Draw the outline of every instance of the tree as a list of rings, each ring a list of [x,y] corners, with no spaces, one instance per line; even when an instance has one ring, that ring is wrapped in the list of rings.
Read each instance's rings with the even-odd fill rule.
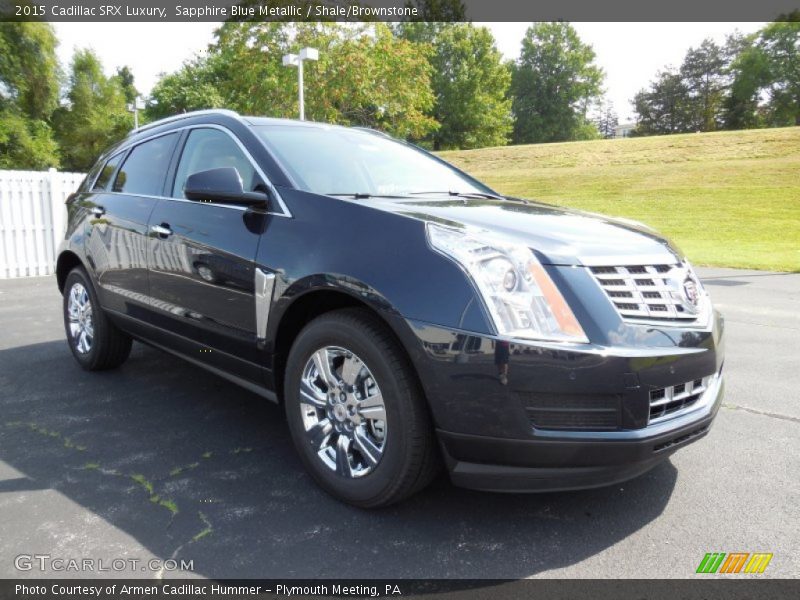
[[[124,66],[117,68],[115,76],[124,95],[127,103],[134,103],[138,97],[139,93],[134,84],[135,79],[132,72],[128,66]]]
[[[751,128],[763,126],[763,120],[759,110],[759,90],[767,81],[764,57],[754,47],[755,35],[745,36],[737,32],[727,37],[725,48],[725,53],[728,66],[726,70],[731,80],[728,93],[723,102],[723,120],[725,129],[736,129]]]
[[[100,153],[113,143],[123,138],[132,127],[132,115],[127,111],[124,92],[117,77],[108,78],[104,75],[101,62],[91,50],[78,50],[72,60],[65,105],[57,110],[53,118],[56,135],[62,150],[62,159],[64,167],[71,170],[81,171],[89,169]]]
[[[660,73],[647,90],[640,91],[634,99],[638,120],[636,134],[654,134],[774,126],[800,125],[800,10],[765,26],[754,35],[745,36],[737,32],[729,36],[722,47],[707,39],[698,47],[689,50],[679,71],[668,69]]]
[[[438,122],[428,115],[434,104],[434,96],[431,87],[431,71],[427,53],[414,44],[395,36],[385,24],[375,24],[373,35],[363,34],[353,37],[347,35],[328,44],[326,53],[321,56],[316,73],[318,83],[307,92],[307,113],[322,121],[352,125],[362,125],[378,129],[402,138],[422,138],[437,128]]]
[[[690,48],[685,57],[679,73],[687,92],[686,107],[691,121],[688,125],[690,130],[701,131],[714,131],[722,125],[723,119],[722,110],[728,85],[725,72],[726,62],[723,49],[710,39],[705,39],[698,48]]]
[[[596,136],[597,132],[587,119],[588,107],[600,97],[604,75],[601,69],[594,64],[595,54],[591,46],[584,44],[573,27],[566,22],[536,23],[528,29],[522,43],[521,55],[513,67],[512,80],[513,113],[515,118],[513,137],[515,143],[532,143],[573,140]]]
[[[596,116],[593,121],[601,137],[608,139],[613,138],[616,134],[616,128],[619,123],[617,114],[613,102],[609,101],[603,101],[598,104]]]
[[[800,125],[800,11],[796,11],[782,20],[769,24],[761,30],[756,46],[756,52],[761,55],[767,83],[765,90],[769,95],[770,123],[775,126]]]
[[[47,121],[56,107],[60,74],[55,52],[57,42],[51,25],[39,22],[17,22],[13,23],[0,23],[0,168],[13,169],[42,169],[59,165],[58,149]]]
[[[0,111],[0,169],[21,169],[40,170],[59,166],[58,148],[49,126],[45,121],[28,119],[18,111],[3,107]]]
[[[432,70],[432,85],[435,101],[431,116],[440,123],[440,128],[422,141],[436,149],[460,148],[465,149],[506,144],[512,128],[511,103],[508,94],[511,78],[509,66],[504,63],[489,29],[465,23],[415,23],[402,24],[399,28],[400,35],[407,39],[431,46],[430,62]]]
[[[27,117],[34,120],[47,120],[57,106],[60,74],[55,50],[57,42],[52,25],[40,22],[0,23],[0,102],[4,105],[12,103]]]
[[[680,73],[670,68],[658,74],[656,80],[652,82],[649,90],[641,90],[634,98],[633,102],[635,111],[638,115],[635,135],[653,135],[677,133],[691,131],[692,123],[691,107],[689,105],[689,99],[688,89]]]
[[[422,138],[436,128],[437,123],[429,114],[434,101],[430,83],[430,69],[427,53],[415,44],[398,37],[384,24],[362,25],[331,23],[227,22],[216,31],[216,41],[210,46],[207,57],[188,63],[177,73],[163,77],[152,94],[158,104],[151,108],[153,116],[214,105],[227,107],[245,113],[281,117],[297,117],[297,73],[281,65],[282,56],[307,46],[320,49],[320,61],[305,63],[305,108],[308,119],[342,124],[374,127],[398,136]]]
[[[225,102],[218,88],[218,75],[214,66],[208,58],[199,56],[183,63],[183,67],[176,72],[168,75],[163,74],[152,90],[146,112],[148,118],[156,119],[189,111],[223,107]]]
[[[730,68],[732,79],[730,94],[725,103],[725,126],[735,129],[749,127],[800,125],[800,12],[795,12],[780,20],[769,24],[754,35],[729,38],[730,53],[734,54]]]

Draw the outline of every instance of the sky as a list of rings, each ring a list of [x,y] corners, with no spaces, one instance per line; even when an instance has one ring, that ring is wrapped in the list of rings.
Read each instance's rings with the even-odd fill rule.
[[[744,33],[754,32],[765,24],[749,22],[745,23],[572,23],[582,40],[594,48],[597,64],[604,70],[607,98],[613,102],[621,123],[634,120],[630,101],[635,93],[650,82],[660,69],[668,65],[678,66],[689,48],[700,44],[707,36],[722,44],[726,35],[738,29]],[[162,72],[170,72],[179,68],[183,61],[204,50],[212,40],[214,30],[219,23],[54,23],[60,43],[58,51],[62,64],[68,66],[74,48],[90,47],[97,51],[109,75],[119,66],[128,65],[133,71],[137,88],[144,94],[148,93]],[[498,48],[506,58],[512,59],[518,56],[522,39],[529,23],[482,23],[493,31]]]

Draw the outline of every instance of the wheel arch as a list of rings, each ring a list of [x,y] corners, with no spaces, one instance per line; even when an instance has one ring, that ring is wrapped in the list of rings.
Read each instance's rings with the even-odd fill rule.
[[[65,250],[58,257],[56,265],[56,276],[58,288],[61,293],[63,293],[64,287],[68,274],[77,266],[84,266],[79,256],[75,253],[69,250]]]
[[[425,396],[424,388],[415,364],[401,335],[396,329],[396,319],[387,318],[388,311],[379,309],[373,304],[356,295],[352,291],[339,288],[311,288],[292,299],[290,304],[282,311],[273,340],[273,375],[275,391],[280,401],[283,402],[284,378],[288,355],[294,341],[305,326],[319,316],[337,310],[348,308],[360,308],[382,323],[391,334],[413,371],[417,385]],[[430,407],[426,397],[429,412]]]

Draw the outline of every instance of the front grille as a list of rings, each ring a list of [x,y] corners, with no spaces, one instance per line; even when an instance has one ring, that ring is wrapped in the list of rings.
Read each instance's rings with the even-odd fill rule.
[[[650,397],[649,420],[650,424],[674,416],[695,405],[707,390],[714,376],[708,376],[677,385],[651,390]]]
[[[645,321],[661,323],[668,321],[690,324],[704,315],[707,304],[707,300],[698,280],[688,265],[668,264],[654,265],[600,266],[588,267],[593,276],[623,319],[633,321]],[[684,290],[688,280],[693,284],[697,292],[697,304],[693,305]]]
[[[539,429],[562,430],[613,430],[619,428],[620,408],[621,397],[614,395],[551,395],[518,391],[517,394],[520,399],[533,426]]]

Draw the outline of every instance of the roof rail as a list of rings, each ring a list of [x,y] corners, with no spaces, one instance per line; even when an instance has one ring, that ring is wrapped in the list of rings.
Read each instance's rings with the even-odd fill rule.
[[[390,139],[395,139],[391,135],[383,131],[375,129],[370,127],[362,126],[353,126],[352,129],[362,131]]]
[[[197,116],[208,115],[224,115],[239,118],[240,115],[234,111],[226,109],[207,109],[203,110],[193,111],[179,114],[168,117],[143,125],[136,129],[131,130],[128,136],[134,135],[139,133],[145,131],[176,121]]]

